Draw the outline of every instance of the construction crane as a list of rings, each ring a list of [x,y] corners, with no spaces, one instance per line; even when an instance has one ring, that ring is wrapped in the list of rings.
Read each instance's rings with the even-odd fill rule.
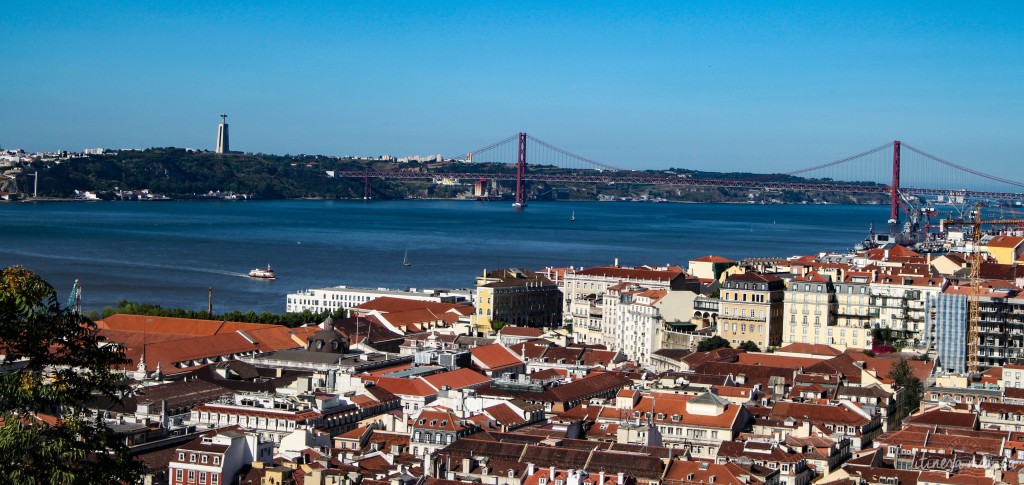
[[[980,298],[982,290],[980,272],[982,257],[980,248],[981,238],[981,226],[986,225],[1019,225],[1024,224],[1024,219],[993,219],[985,220],[981,219],[981,209],[983,205],[980,201],[972,212],[970,219],[956,219],[948,218],[940,221],[940,231],[945,232],[946,225],[972,226],[973,249],[971,257],[969,313],[967,347],[967,370],[970,375],[977,374],[979,370],[979,351],[980,339],[979,335],[980,319]]]

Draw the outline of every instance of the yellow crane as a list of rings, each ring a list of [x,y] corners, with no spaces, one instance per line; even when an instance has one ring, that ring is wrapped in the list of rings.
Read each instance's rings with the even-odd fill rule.
[[[978,373],[980,315],[980,298],[982,290],[981,285],[980,270],[982,259],[980,247],[981,237],[981,225],[1017,225],[1024,224],[1024,219],[993,219],[985,220],[981,219],[981,211],[982,205],[979,201],[971,215],[971,219],[956,219],[948,218],[940,221],[940,231],[945,232],[946,225],[972,226],[973,249],[971,259],[969,313],[967,347],[967,372],[972,375]]]

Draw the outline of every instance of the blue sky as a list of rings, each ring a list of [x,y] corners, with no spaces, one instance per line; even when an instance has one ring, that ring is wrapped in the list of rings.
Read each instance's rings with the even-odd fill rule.
[[[233,149],[258,152],[379,155],[458,154],[523,131],[594,160],[631,168],[683,167],[707,170],[783,171],[818,164],[899,139],[950,160],[1011,177],[1020,164],[1024,122],[1024,3],[849,2],[618,2],[84,2],[72,2],[7,2],[0,20],[0,44],[5,72],[0,77],[0,147],[36,150],[170,146],[213,149],[219,113],[229,113]]]

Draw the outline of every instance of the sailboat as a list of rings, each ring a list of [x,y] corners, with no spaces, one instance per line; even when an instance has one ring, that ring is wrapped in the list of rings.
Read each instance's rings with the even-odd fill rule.
[[[570,221],[575,221],[575,217],[574,210],[571,215]]]
[[[408,250],[406,250],[404,256],[403,261],[403,265],[404,267],[408,267],[412,265],[411,264],[408,259]]]

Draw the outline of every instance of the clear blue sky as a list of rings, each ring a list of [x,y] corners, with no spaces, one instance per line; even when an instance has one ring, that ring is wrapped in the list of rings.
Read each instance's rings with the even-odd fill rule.
[[[0,21],[0,104],[0,147],[34,150],[174,146],[213,149],[219,113],[228,113],[234,150],[263,152],[380,155],[459,154],[522,131],[601,162],[634,168],[682,167],[709,170],[775,171],[800,168],[849,155],[897,138],[948,159],[1017,178],[1024,139],[1024,2],[805,2],[781,6],[779,2],[467,2],[79,2],[6,2]]]

